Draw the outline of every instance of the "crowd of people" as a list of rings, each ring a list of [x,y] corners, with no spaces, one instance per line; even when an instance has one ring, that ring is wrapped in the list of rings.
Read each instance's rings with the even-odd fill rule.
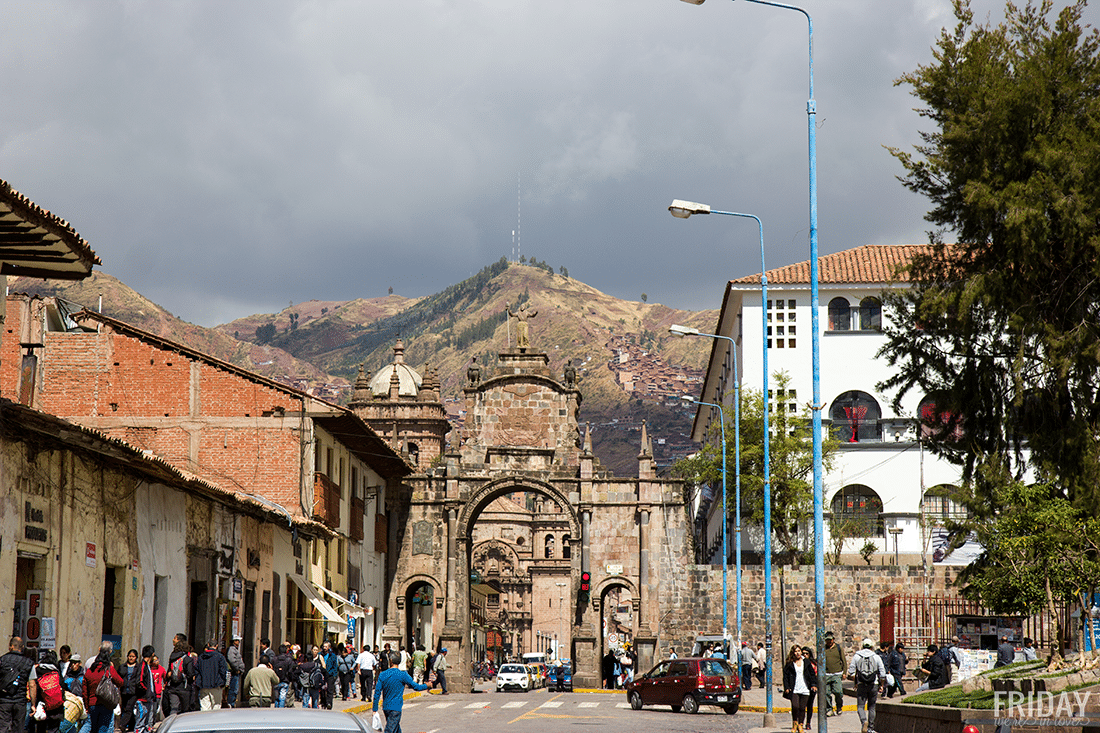
[[[20,637],[10,638],[8,653],[0,657],[0,733],[150,733],[159,718],[176,713],[230,707],[293,707],[296,702],[304,707],[332,709],[336,696],[378,703],[384,671],[392,668],[404,672],[413,689],[430,689],[438,685],[447,695],[447,648],[434,653],[418,645],[410,654],[403,646],[395,652],[388,643],[384,648],[325,643],[320,646],[282,644],[274,650],[267,639],[261,639],[257,664],[249,669],[240,651],[241,637],[235,637],[227,647],[219,648],[217,640],[209,640],[201,650],[194,649],[183,633],[174,636],[172,649],[164,663],[152,645],[130,650],[116,663],[113,643],[103,642],[94,658],[88,661],[65,645],[55,651],[26,647]]]

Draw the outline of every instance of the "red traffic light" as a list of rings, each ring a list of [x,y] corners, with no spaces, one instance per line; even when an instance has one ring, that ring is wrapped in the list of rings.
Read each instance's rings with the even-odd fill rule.
[[[590,591],[590,582],[591,576],[589,572],[586,571],[581,573],[581,580],[580,591]]]

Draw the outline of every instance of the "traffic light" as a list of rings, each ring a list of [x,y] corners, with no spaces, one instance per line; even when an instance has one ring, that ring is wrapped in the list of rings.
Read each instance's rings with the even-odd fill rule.
[[[579,587],[578,600],[582,606],[588,603],[590,597],[591,583],[591,574],[587,571],[583,571],[581,574],[580,589]]]

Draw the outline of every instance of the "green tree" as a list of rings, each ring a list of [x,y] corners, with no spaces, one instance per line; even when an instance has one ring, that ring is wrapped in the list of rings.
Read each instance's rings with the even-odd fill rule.
[[[274,338],[276,331],[275,323],[267,323],[256,328],[255,335],[255,341],[259,344],[264,344],[269,342]]]
[[[776,397],[769,414],[770,437],[769,448],[773,538],[780,552],[792,560],[801,556],[807,541],[800,541],[800,529],[804,530],[812,517],[813,465],[811,413],[808,404],[799,408],[791,396],[789,374],[779,372],[772,376],[770,387]],[[763,479],[763,399],[760,391],[744,390],[741,394],[741,466],[742,522],[762,525],[764,520]],[[699,483],[720,485],[722,464],[719,421],[713,421],[708,440],[694,457],[678,461],[673,468],[674,474]],[[735,417],[732,405],[725,408],[728,506],[731,517],[737,511],[734,500],[735,462]],[[824,468],[829,471],[833,464],[838,441],[825,434],[822,447]]]
[[[1051,21],[1051,1],[1019,8],[1009,3],[1002,24],[976,26],[967,1],[955,0],[955,30],[944,29],[933,51],[934,62],[899,78],[925,106],[918,112],[933,124],[914,153],[892,150],[905,169],[904,185],[928,197],[934,206],[925,217],[936,226],[929,249],[909,265],[910,290],[887,299],[893,313],[883,354],[898,370],[880,387],[897,390],[895,407],[907,391],[937,395],[938,429],[926,431],[929,448],[962,466],[964,482],[974,490],[970,509],[988,517],[1000,510],[1004,485],[1023,476],[1028,468],[1081,510],[1100,515],[1100,259],[1100,48],[1096,31],[1082,30],[1083,0],[1064,8]],[[943,244],[943,234],[952,230],[960,244]]]
[[[1005,20],[997,25],[975,25],[968,2],[955,0],[955,29],[943,31],[933,51],[933,62],[899,78],[925,106],[918,112],[933,125],[914,152],[891,151],[905,169],[904,184],[933,203],[925,218],[936,226],[927,252],[914,258],[907,273],[913,287],[886,300],[891,312],[883,354],[898,370],[879,387],[896,390],[895,407],[909,390],[934,397],[934,409],[921,415],[926,446],[963,468],[962,498],[973,517],[953,534],[955,544],[973,532],[986,553],[960,577],[965,591],[1001,612],[1052,611],[1055,600],[1071,600],[1082,582],[1081,570],[1097,560],[1095,537],[1100,501],[1100,207],[1100,36],[1082,29],[1083,0],[1062,9],[1052,20],[1052,2],[1006,7]],[[1021,482],[1029,469],[1037,484],[1030,489]],[[944,244],[945,232],[953,232],[959,244]]]
[[[648,301],[648,296],[646,293],[642,293],[641,296],[641,300],[644,304]]]
[[[1078,604],[1082,592],[1090,596],[1100,582],[1100,521],[1075,507],[1054,487],[1048,484],[1026,484],[1022,482],[1006,482],[998,487],[997,504],[1002,508],[993,520],[972,523],[970,527],[985,550],[977,561],[963,570],[961,580],[966,584],[963,594],[1003,613],[1030,615],[1045,610],[1056,625],[1061,623],[1057,603]],[[1060,629],[1054,638],[1061,638]]]

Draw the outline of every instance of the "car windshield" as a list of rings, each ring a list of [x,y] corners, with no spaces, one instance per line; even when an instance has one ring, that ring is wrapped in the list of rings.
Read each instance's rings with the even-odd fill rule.
[[[724,660],[708,659],[701,660],[702,672],[704,676],[730,676],[734,672]]]
[[[526,670],[526,668],[518,665],[503,665],[500,669],[500,673],[504,674],[513,673],[524,673]]]

